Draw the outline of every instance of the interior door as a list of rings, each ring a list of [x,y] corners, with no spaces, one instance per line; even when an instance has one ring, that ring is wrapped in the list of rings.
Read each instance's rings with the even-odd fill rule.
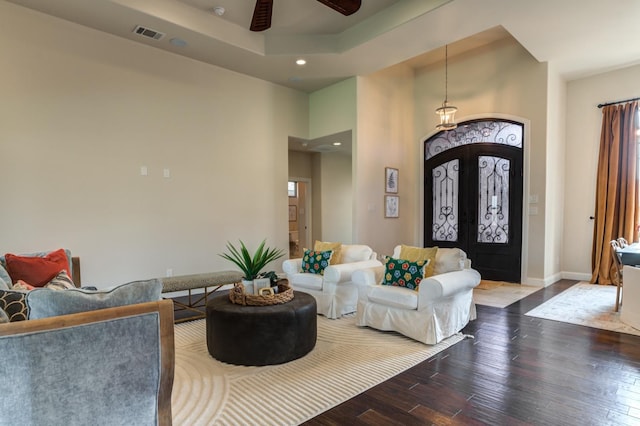
[[[522,194],[523,168],[522,147],[502,143],[480,142],[473,138],[471,143],[457,143],[425,160],[424,210],[425,218],[424,246],[458,247],[464,250],[472,261],[473,267],[481,273],[483,279],[520,282],[521,275],[522,217]]]
[[[311,218],[310,214],[311,210],[311,198],[310,194],[311,188],[310,181],[297,179],[289,180],[289,258],[297,258],[301,257],[303,248],[310,247],[311,235]]]

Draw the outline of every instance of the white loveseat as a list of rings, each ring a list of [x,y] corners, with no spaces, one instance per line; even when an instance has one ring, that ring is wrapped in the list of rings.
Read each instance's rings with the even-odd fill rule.
[[[476,310],[473,301],[473,290],[480,282],[480,274],[471,267],[471,263],[465,252],[457,248],[439,248],[435,258],[434,275],[421,281],[417,291],[397,286],[381,285],[385,271],[385,266],[362,269],[354,273],[352,279],[359,291],[356,322],[360,326],[367,326],[381,330],[397,332],[426,344],[435,344],[459,331],[466,326],[469,321],[476,318]],[[392,257],[399,258],[401,246],[397,246]]]
[[[376,253],[369,247],[365,245],[352,245],[342,244],[341,249],[341,263],[327,266],[324,270],[324,275],[302,272],[302,258],[284,260],[283,265],[283,270],[286,274],[290,285],[294,290],[308,293],[316,299],[318,313],[335,320],[345,314],[355,312],[358,298],[358,291],[351,278],[353,273],[359,269],[380,266],[381,262],[376,259]]]

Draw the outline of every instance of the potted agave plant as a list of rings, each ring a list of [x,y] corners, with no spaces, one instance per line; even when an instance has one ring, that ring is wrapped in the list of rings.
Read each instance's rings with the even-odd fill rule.
[[[285,251],[278,249],[265,247],[266,241],[264,239],[252,256],[242,240],[240,240],[240,248],[235,247],[232,243],[227,242],[227,247],[228,253],[219,254],[220,256],[238,266],[244,275],[243,283],[249,292],[253,293],[257,286],[254,280],[265,279],[270,287],[277,279],[277,275],[273,272],[261,273],[262,269],[269,263],[283,256]]]

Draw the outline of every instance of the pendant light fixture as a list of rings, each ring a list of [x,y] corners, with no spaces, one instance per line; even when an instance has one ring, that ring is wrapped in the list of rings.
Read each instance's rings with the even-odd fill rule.
[[[455,121],[455,114],[457,111],[457,107],[448,104],[448,95],[447,91],[448,87],[448,45],[445,45],[445,97],[442,106],[436,109],[436,114],[440,115],[440,122],[435,128],[440,131],[447,130],[451,130],[456,129],[457,125]]]

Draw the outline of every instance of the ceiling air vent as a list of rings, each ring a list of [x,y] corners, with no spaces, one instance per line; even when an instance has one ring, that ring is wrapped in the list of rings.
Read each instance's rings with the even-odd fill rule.
[[[149,38],[156,40],[158,40],[162,39],[165,35],[165,34],[155,30],[146,27],[140,26],[139,25],[134,28],[133,32],[144,37]]]

